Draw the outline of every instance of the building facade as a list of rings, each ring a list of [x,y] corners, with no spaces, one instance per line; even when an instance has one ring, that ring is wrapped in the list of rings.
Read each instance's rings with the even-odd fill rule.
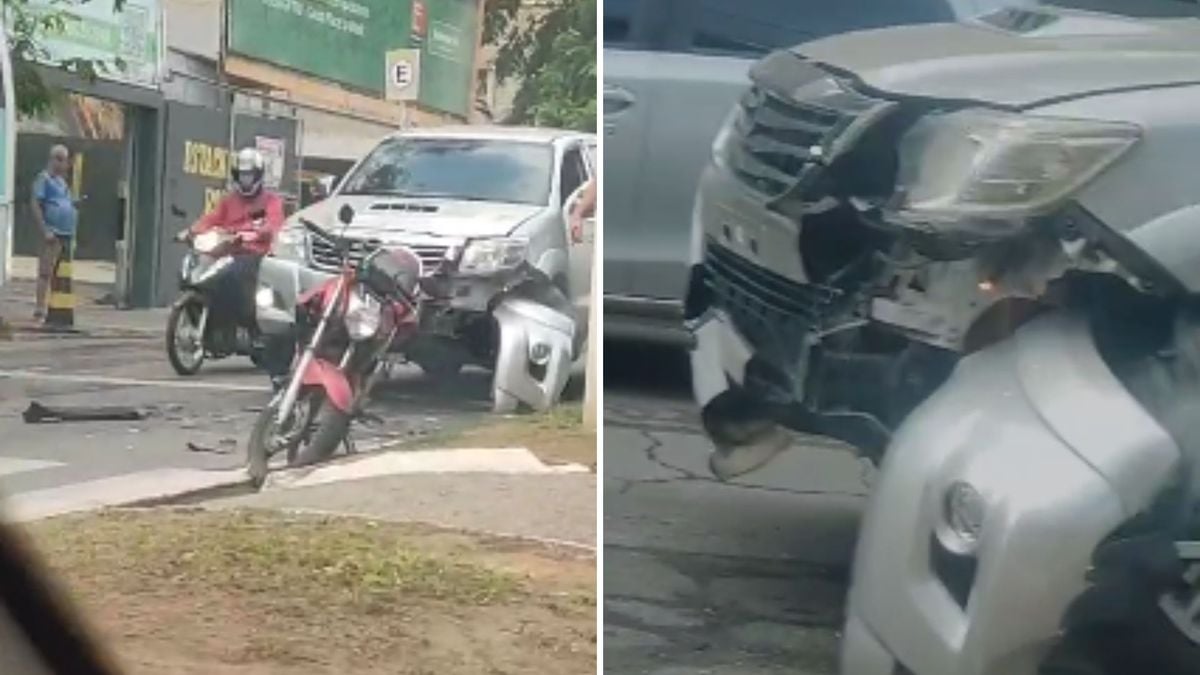
[[[47,146],[61,140],[78,150],[76,176],[80,192],[113,197],[100,206],[90,203],[80,225],[84,256],[117,261],[116,284],[127,304],[141,307],[169,302],[183,248],[169,237],[211,208],[226,188],[230,151],[251,144],[268,157],[268,183],[285,194],[292,208],[303,204],[309,180],[343,172],[386,134],[409,126],[429,126],[470,119],[484,0],[125,0],[123,11],[115,13],[112,0],[66,5],[49,0],[30,0],[67,17],[63,33],[47,37],[49,64],[80,57],[116,64],[91,82],[49,67],[42,70],[54,86],[75,94],[45,119],[23,121],[17,152],[22,175],[35,173]],[[36,234],[25,227],[18,207],[15,251],[28,256],[36,247]]]

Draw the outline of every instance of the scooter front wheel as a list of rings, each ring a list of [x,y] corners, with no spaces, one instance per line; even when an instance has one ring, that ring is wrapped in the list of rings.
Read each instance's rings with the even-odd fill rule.
[[[201,317],[203,310],[203,301],[194,297],[174,305],[169,315],[166,333],[166,349],[168,358],[175,372],[182,376],[192,376],[198,373],[205,360],[204,336],[199,334]]]

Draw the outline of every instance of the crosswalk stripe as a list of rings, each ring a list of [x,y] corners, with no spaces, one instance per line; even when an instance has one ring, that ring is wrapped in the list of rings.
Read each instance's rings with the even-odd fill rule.
[[[0,476],[22,473],[55,467],[64,466],[65,464],[61,462],[18,458],[10,457],[0,457]]]

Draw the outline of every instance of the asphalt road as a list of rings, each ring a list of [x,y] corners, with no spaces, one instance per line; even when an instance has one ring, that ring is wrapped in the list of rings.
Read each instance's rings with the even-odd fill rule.
[[[18,336],[17,340],[0,344],[0,493],[10,495],[75,485],[119,476],[144,474],[163,469],[230,469],[244,465],[245,442],[258,410],[270,396],[265,376],[253,369],[247,359],[230,359],[209,364],[194,378],[181,378],[173,373],[166,359],[161,337],[92,339],[77,337]],[[404,369],[396,379],[383,385],[371,410],[385,420],[381,426],[355,428],[355,439],[364,447],[401,437],[441,432],[479,420],[488,413],[488,377],[481,371],[468,371],[454,385],[433,385],[415,369]],[[33,400],[50,406],[132,406],[149,412],[142,421],[44,424],[25,424],[20,415]]]
[[[604,466],[604,672],[622,675],[672,675],[712,673],[821,675],[836,673],[837,638],[857,523],[870,474],[846,449],[820,439],[804,439],[765,469],[728,485],[716,481],[707,469],[708,444],[700,432],[688,389],[686,360],[670,351],[606,344]]]

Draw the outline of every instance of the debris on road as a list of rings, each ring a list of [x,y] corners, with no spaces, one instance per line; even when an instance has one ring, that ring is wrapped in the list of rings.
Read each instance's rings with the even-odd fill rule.
[[[81,406],[49,407],[34,401],[29,406],[23,413],[23,420],[29,424],[93,421],[137,421],[144,420],[147,416],[143,410],[126,406]]]
[[[203,445],[190,441],[186,444],[189,451],[194,452],[220,454],[231,454],[237,450],[237,439],[225,438],[218,441],[217,446]]]

